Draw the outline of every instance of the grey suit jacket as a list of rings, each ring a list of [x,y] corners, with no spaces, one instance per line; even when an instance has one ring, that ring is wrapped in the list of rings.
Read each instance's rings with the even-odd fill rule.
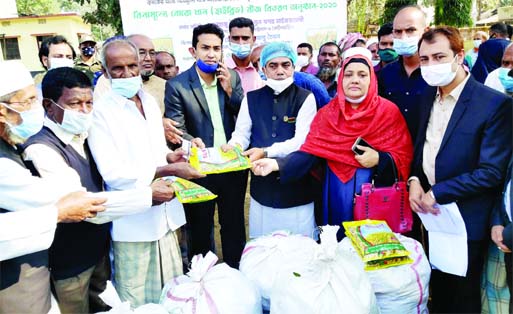
[[[165,91],[165,116],[179,123],[178,128],[185,133],[182,137],[189,140],[193,138],[200,137],[207,147],[212,147],[214,139],[214,130],[207,102],[194,64],[190,69],[167,81]],[[235,71],[229,70],[231,75],[232,94],[230,98],[223,89],[218,80],[217,87],[220,109],[226,138],[229,139],[235,127],[236,118],[239,111],[242,100],[244,96],[241,84],[240,78]]]

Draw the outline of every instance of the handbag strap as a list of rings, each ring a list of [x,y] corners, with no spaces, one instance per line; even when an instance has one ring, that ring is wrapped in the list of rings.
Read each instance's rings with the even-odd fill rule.
[[[395,183],[398,183],[399,179],[397,170],[394,160],[392,156],[389,152],[386,152],[386,154],[390,157],[392,165],[393,172],[394,176]]]

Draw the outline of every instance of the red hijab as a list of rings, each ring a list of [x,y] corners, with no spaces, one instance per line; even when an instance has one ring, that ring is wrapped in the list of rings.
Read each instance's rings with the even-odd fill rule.
[[[313,121],[308,135],[300,150],[326,159],[330,168],[342,182],[347,182],[354,176],[356,169],[362,167],[355,158],[355,154],[351,149],[356,139],[360,136],[378,151],[391,153],[393,159],[397,167],[400,179],[404,180],[408,177],[413,154],[413,149],[410,135],[404,119],[396,105],[377,95],[377,80],[371,63],[364,55],[355,55],[345,59],[338,79],[337,94],[329,103],[318,112]],[[359,58],[365,60],[370,70],[370,83],[367,95],[357,108],[353,109],[350,103],[346,101],[343,86],[344,70],[348,62],[354,58]]]

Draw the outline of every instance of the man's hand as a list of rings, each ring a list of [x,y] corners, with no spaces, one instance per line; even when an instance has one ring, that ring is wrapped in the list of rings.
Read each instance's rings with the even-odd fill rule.
[[[102,205],[108,200],[106,198],[94,197],[85,192],[81,191],[79,192],[72,192],[59,199],[56,205],[58,212],[58,222],[66,223],[79,222],[87,218],[91,218],[95,217],[97,213],[105,210],[105,206]]]
[[[425,194],[422,187],[418,181],[416,180],[411,180],[410,182],[409,193],[409,199],[411,208],[414,212],[421,213],[426,213],[428,212],[424,210],[422,206],[422,200]]]
[[[223,144],[222,146],[221,144],[221,149],[223,152],[227,152],[233,150],[235,147],[229,144]]]
[[[181,143],[182,139],[183,132],[176,128],[176,127],[179,123],[168,118],[162,118],[162,119],[166,140],[174,144],[178,144]]]
[[[355,155],[355,159],[364,167],[367,168],[371,168],[377,165],[378,165],[379,159],[379,153],[373,149],[368,147],[364,146],[357,145],[356,147],[365,152],[361,155]]]
[[[190,180],[191,179],[195,179],[205,177],[205,175],[199,172],[188,163],[184,162],[178,162],[170,164],[160,167],[158,167],[156,177],[175,176]]]
[[[492,240],[497,246],[500,250],[506,253],[511,253],[511,251],[503,242],[503,234],[504,226],[500,225],[494,225],[491,230],[491,236]]]
[[[186,160],[183,156],[185,155],[185,151],[183,149],[179,148],[167,154],[166,158],[168,163],[183,162],[187,161]]]
[[[422,208],[427,212],[436,215],[440,214],[440,210],[438,209],[436,205],[436,201],[432,196],[432,192],[431,190],[429,191],[423,195],[421,203]]]
[[[231,97],[232,93],[231,78],[231,74],[225,64],[224,64],[220,62],[218,68],[216,72],[216,76],[220,83],[223,90],[227,93],[228,97]]]
[[[247,156],[249,157],[251,162],[257,161],[258,160],[264,158],[264,149],[262,148],[252,148],[248,150],[243,152],[242,154],[243,156]]]
[[[192,138],[191,142],[194,147],[197,147],[201,149],[205,148],[205,145],[201,138],[198,137],[193,139]]]
[[[279,171],[279,166],[276,160],[274,159],[268,158],[264,158],[256,161],[252,163],[252,171],[255,175],[260,176],[266,176],[269,174],[274,171]]]
[[[175,194],[174,195],[174,190],[171,185],[171,183],[165,180],[157,180],[153,182],[150,186],[152,190],[152,195],[153,205],[159,205],[165,202],[167,202],[174,198]]]

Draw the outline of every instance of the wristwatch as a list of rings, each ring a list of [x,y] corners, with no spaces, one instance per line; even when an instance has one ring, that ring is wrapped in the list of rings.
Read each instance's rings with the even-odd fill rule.
[[[268,158],[268,148],[266,147],[264,148],[263,149],[263,158]]]

